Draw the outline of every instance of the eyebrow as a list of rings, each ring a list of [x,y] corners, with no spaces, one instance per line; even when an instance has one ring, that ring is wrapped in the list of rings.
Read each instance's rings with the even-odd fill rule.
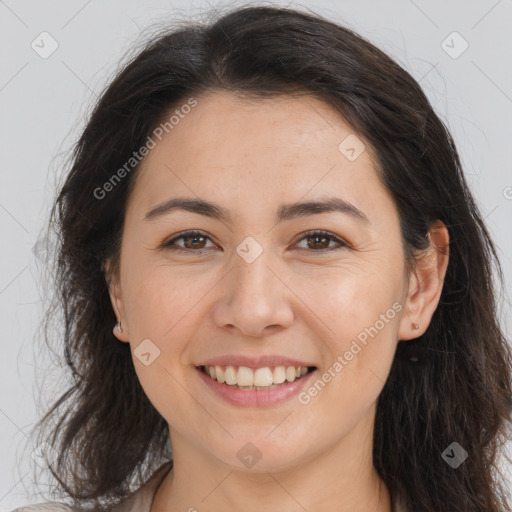
[[[349,215],[358,220],[368,223],[369,220],[365,213],[354,205],[338,197],[325,197],[318,200],[305,202],[288,204],[280,206],[277,213],[276,220],[279,222],[301,217],[329,212],[340,212]],[[206,200],[194,198],[178,197],[166,201],[158,205],[146,213],[143,221],[150,222],[178,210],[182,210],[198,214],[228,223],[232,223],[232,217],[229,211],[222,207]]]

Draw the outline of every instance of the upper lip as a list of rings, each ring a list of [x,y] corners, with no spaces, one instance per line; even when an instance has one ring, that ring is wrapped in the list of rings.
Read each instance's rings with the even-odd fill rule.
[[[206,360],[197,366],[242,366],[255,369],[265,367],[286,366],[284,367],[292,366],[311,367],[316,365],[311,364],[311,363],[279,355],[266,355],[258,357],[252,357],[240,355],[225,355]]]

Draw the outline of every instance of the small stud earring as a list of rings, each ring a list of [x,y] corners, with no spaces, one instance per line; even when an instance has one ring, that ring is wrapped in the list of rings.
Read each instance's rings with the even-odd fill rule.
[[[420,329],[419,328],[420,326],[416,323],[412,323],[411,326],[414,330]]]
[[[115,326],[115,329],[119,332],[123,332],[123,330],[121,326],[121,323],[119,322],[117,322]]]

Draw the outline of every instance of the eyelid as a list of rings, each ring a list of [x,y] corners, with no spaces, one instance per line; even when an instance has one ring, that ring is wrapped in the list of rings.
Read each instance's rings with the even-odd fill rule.
[[[334,250],[344,248],[350,247],[350,244],[340,237],[329,231],[320,229],[313,229],[300,234],[297,243],[309,237],[318,236],[324,236],[331,239],[331,240],[340,246],[326,249],[314,250],[304,249],[312,252],[323,253]]]
[[[173,243],[181,239],[189,237],[198,236],[202,236],[212,241],[210,235],[207,234],[199,230],[185,230],[174,235],[169,239],[163,242],[159,249],[166,250],[171,250],[179,252],[195,253],[198,254],[205,251],[209,250],[209,248],[205,249],[199,249],[195,250],[191,249],[186,249],[179,246],[172,247]]]
[[[209,235],[199,230],[187,230],[173,235],[170,239],[166,241],[158,248],[162,250],[170,250],[180,252],[200,254],[210,249],[211,248],[197,249],[186,249],[179,246],[173,247],[173,244],[177,241],[184,238],[196,236],[201,236],[209,240],[214,243]],[[338,245],[338,247],[317,250],[300,248],[303,250],[314,253],[324,253],[339,249],[352,247],[351,245],[342,238],[326,230],[318,229],[314,229],[302,233],[297,236],[301,237],[293,244],[295,245],[308,237],[319,236],[324,236],[330,239]]]

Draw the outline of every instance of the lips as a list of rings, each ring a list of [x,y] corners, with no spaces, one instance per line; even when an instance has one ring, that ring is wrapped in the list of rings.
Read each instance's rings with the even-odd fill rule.
[[[248,389],[257,388],[266,389],[270,387],[293,381],[302,377],[315,367],[307,362],[276,355],[269,355],[252,358],[245,356],[230,356],[226,355],[205,361],[202,365],[197,367],[217,382]]]
[[[218,382],[237,387],[240,389],[271,389],[286,382],[293,382],[307,374],[309,370],[307,367],[293,366],[260,367],[255,369],[243,366],[236,367],[231,365],[225,366],[215,365],[217,366],[205,366],[201,367],[202,371]]]
[[[298,367],[311,367],[315,366],[314,363],[278,355],[268,355],[256,357],[251,357],[239,355],[227,355],[209,359],[198,364],[197,366],[231,366],[238,367],[242,366],[254,369],[266,367],[273,367],[282,366],[287,367],[291,366]]]
[[[290,398],[299,392],[317,369],[314,365],[308,362],[281,356],[263,356],[255,358],[244,356],[226,356],[206,360],[196,368],[201,379],[214,394],[231,403],[238,406],[259,407],[276,405]]]

